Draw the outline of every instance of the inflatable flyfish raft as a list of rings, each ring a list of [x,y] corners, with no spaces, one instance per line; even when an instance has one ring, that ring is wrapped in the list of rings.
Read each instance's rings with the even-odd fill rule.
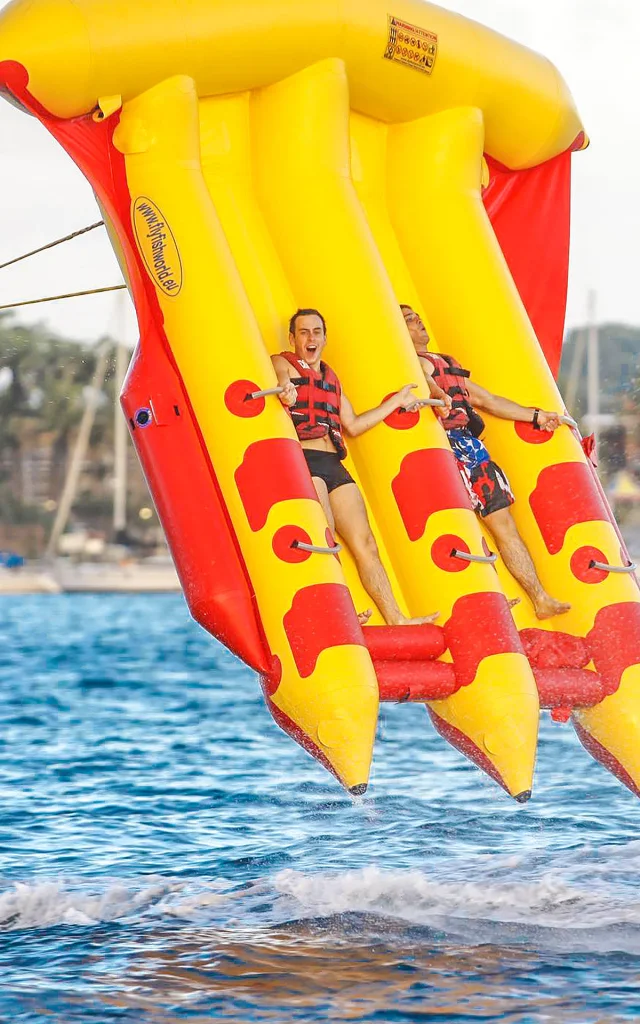
[[[258,673],[274,720],[354,793],[364,793],[369,777],[379,701],[422,702],[438,732],[521,802],[531,795],[540,707],[573,724],[587,751],[640,796],[640,593],[626,552],[579,432],[567,423],[553,434],[489,416],[487,447],[509,476],[517,499],[512,511],[546,588],[572,605],[570,613],[541,622],[484,537],[434,409],[399,412],[349,444],[349,469],[361,487],[386,569],[405,615],[418,616],[440,609],[439,625],[388,627],[378,617],[362,628],[356,612],[370,606],[350,557],[327,527],[290,418],[272,390],[277,382],[269,355],[288,349],[288,319],[297,307],[319,307],[329,323],[327,358],[357,411],[372,408],[413,380],[424,399],[429,393],[398,303],[409,303],[424,317],[435,351],[451,352],[481,385],[530,407],[563,409],[554,379],[560,356],[567,285],[571,154],[588,144],[568,88],[549,61],[473,22],[423,0],[192,0],[158,6],[146,0],[14,0],[0,15],[0,87],[5,97],[39,119],[86,175],[96,194],[137,311],[141,336],[122,395],[122,404],[194,618]]]

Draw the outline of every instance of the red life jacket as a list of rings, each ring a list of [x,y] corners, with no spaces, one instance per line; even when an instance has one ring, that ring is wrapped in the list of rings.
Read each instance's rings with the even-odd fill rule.
[[[479,437],[484,429],[484,422],[477,412],[472,407],[466,381],[470,376],[470,371],[463,369],[459,363],[452,357],[447,355],[439,355],[429,352],[427,357],[434,366],[433,379],[445,392],[452,400],[452,409],[450,415],[441,422],[446,430],[467,428],[474,436]]]
[[[282,356],[295,368],[299,375],[291,380],[297,389],[297,401],[289,410],[298,436],[301,441],[316,439],[329,436],[341,460],[346,457],[347,451],[343,436],[340,417],[341,397],[341,388],[339,380],[334,371],[324,362],[320,362],[320,371],[313,370],[308,364],[289,352],[282,352]]]

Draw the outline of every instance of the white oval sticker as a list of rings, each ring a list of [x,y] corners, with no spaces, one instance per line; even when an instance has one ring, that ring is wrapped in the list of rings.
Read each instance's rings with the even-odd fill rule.
[[[182,266],[179,251],[173,234],[157,205],[146,197],[137,197],[132,204],[132,220],[137,244],[150,276],[158,288],[168,297],[173,298],[180,293],[183,279]]]

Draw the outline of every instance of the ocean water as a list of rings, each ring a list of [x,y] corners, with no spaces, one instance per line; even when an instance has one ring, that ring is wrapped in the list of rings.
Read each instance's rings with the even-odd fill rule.
[[[190,621],[180,596],[95,596],[0,598],[0,1021],[41,1022],[314,1022],[576,1022],[590,1024],[640,1020],[640,809],[636,799],[585,754],[570,728],[543,721],[534,801],[520,808],[433,733],[423,707],[383,707],[370,796],[354,802],[273,724],[262,702],[256,678]]]

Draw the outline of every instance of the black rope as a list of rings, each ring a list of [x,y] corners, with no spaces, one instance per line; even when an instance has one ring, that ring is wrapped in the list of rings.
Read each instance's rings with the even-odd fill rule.
[[[15,264],[30,257],[87,233],[99,227],[104,226],[104,221],[99,221],[75,232],[51,242],[32,251],[12,259],[0,265],[0,270]]]
[[[0,311],[22,307],[37,304],[79,297],[111,292],[125,289],[127,287],[124,283],[116,286],[111,286],[76,292],[35,299],[4,305],[0,305]]]

